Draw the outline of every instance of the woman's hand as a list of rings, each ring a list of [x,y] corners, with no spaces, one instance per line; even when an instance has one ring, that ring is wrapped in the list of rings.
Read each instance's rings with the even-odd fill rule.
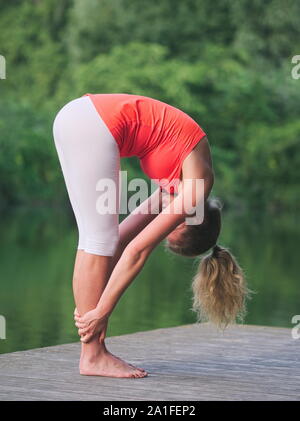
[[[100,338],[100,334],[106,327],[108,318],[100,316],[98,311],[95,309],[89,311],[82,316],[79,315],[77,308],[75,308],[74,313],[75,326],[78,328],[78,333],[81,338],[81,342],[87,343],[97,334],[99,334],[99,340]]]

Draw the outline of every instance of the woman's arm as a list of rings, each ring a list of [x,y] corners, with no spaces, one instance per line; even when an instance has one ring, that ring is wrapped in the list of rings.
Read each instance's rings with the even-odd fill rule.
[[[121,222],[119,226],[119,231],[120,237],[117,249],[114,255],[111,260],[110,271],[109,276],[120,258],[123,252],[127,246],[156,216],[160,212],[161,212],[164,201],[165,193],[160,191],[160,188],[157,189]]]
[[[210,164],[204,156],[204,154],[192,154],[185,161],[183,168],[183,180],[179,189],[179,193],[170,204],[150,222],[125,248],[115,267],[95,309],[81,317],[75,319],[80,323],[81,329],[81,333],[84,337],[83,341],[88,342],[95,333],[95,327],[100,321],[109,317],[122,294],[129,285],[141,270],[154,247],[158,244],[179,224],[184,221],[187,216],[190,216],[201,201],[204,203],[210,193],[214,179],[213,171]],[[200,179],[204,179],[204,191],[199,192],[194,182],[184,182],[188,179],[196,180]],[[203,145],[203,149],[209,146]]]
[[[197,192],[193,183],[183,183],[180,192],[169,205],[148,224],[126,247],[121,257],[115,267],[97,306],[97,310],[102,317],[108,317],[112,312],[120,297],[124,291],[138,274],[144,265],[153,248],[157,245],[180,223],[184,221],[185,217],[191,214],[191,210],[198,204],[200,200],[205,200],[207,197],[211,188],[212,180],[212,172],[207,168],[202,174],[204,177],[204,197],[198,197],[202,193]],[[175,209],[182,210],[175,213]]]
[[[161,191],[158,187],[154,192],[127,216],[119,225],[119,232],[120,236],[117,249],[116,250],[110,261],[110,266],[107,273],[108,278],[109,278],[113,270],[127,246],[140,232],[147,224],[149,224],[162,209],[166,200],[167,194]],[[76,321],[75,325],[80,328],[80,324],[78,323],[78,319],[80,316],[76,307],[74,313],[74,318]],[[107,325],[107,319],[105,323]],[[78,333],[80,334],[80,329]]]
[[[74,318],[79,329],[78,332],[81,337],[81,341],[87,343],[99,332],[103,330],[107,322],[108,318],[118,301],[124,291],[138,274],[142,268],[152,249],[170,232],[184,219],[182,214],[173,215],[169,214],[171,203],[166,208],[149,223],[125,248],[121,256],[117,262],[113,270],[97,305],[96,308],[86,313],[82,316],[77,315],[75,309]],[[179,194],[173,202],[180,200],[181,194]]]
[[[154,219],[157,214],[161,212],[162,208],[163,198],[164,193],[160,191],[160,188],[157,188],[154,192],[135,209],[123,220],[119,226],[120,239],[120,243],[124,248],[138,235],[140,231]]]

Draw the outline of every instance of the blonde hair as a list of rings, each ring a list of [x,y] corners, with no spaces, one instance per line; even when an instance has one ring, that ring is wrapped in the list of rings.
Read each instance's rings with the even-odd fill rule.
[[[246,281],[243,271],[234,257],[227,248],[215,244],[212,252],[202,258],[199,265],[198,270],[193,279],[192,285],[193,295],[193,305],[192,309],[197,313],[197,321],[210,321],[220,329],[224,330],[228,325],[236,322],[236,318],[242,322],[246,314],[246,298],[250,298],[251,291],[247,288]]]
[[[198,269],[192,281],[193,301],[192,310],[197,313],[197,321],[209,321],[215,325],[220,329],[224,330],[228,325],[236,322],[236,318],[242,322],[246,314],[246,299],[249,298],[252,291],[248,288],[244,273],[242,269],[235,258],[228,249],[217,244],[217,240],[221,229],[221,211],[222,205],[219,199],[213,198],[206,201],[204,211],[204,219],[202,223],[198,225],[187,225],[178,243],[166,243],[167,249],[174,253],[189,257],[194,257],[207,251],[212,248],[211,252],[200,259]]]

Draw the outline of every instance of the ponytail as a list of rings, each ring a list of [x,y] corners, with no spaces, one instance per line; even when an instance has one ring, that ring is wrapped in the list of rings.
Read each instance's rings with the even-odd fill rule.
[[[198,314],[197,321],[208,321],[213,323],[220,329],[224,331],[228,325],[235,322],[237,318],[242,322],[246,313],[246,308],[245,304],[246,298],[250,298],[250,293],[253,293],[247,287],[243,271],[234,257],[227,248],[217,245],[213,247],[212,252],[202,258],[199,265],[198,270],[193,279],[192,285],[193,295],[193,305],[192,310]]]

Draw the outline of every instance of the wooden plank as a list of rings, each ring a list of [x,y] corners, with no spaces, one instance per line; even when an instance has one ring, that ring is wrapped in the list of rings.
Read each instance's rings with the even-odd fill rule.
[[[80,343],[60,345],[0,355],[0,400],[175,400],[300,400],[300,373],[299,340],[292,339],[290,329],[261,326],[243,325],[231,326],[223,335],[207,323],[202,323],[155,330],[107,338],[105,343],[110,351],[129,362],[145,368],[149,373],[148,377],[139,379],[122,379],[94,376],[80,376],[78,372],[78,361],[80,353]]]

